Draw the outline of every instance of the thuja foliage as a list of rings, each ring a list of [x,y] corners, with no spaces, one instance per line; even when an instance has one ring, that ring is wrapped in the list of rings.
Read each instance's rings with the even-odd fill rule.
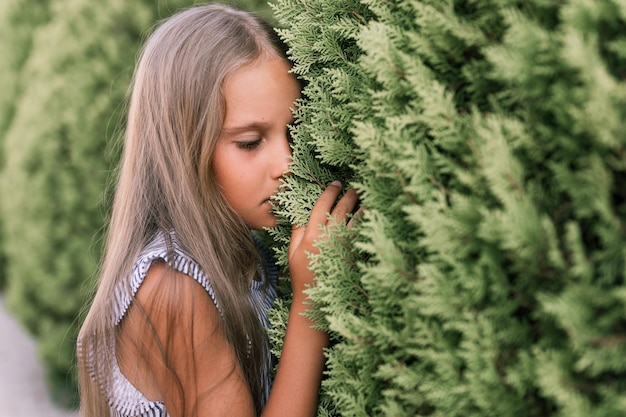
[[[30,32],[29,49],[14,49],[9,56],[21,62],[20,71],[13,74],[15,84],[10,117],[5,119],[2,141],[6,163],[2,171],[2,216],[4,223],[4,249],[7,256],[6,299],[8,305],[37,341],[38,352],[45,365],[47,377],[56,400],[63,404],[72,403],[74,396],[74,384],[71,377],[78,314],[87,297],[87,281],[93,277],[100,243],[96,237],[103,223],[102,195],[112,160],[107,160],[107,139],[112,137],[120,117],[115,111],[121,106],[141,29],[148,25],[150,16],[143,5],[128,6],[121,2],[68,1],[42,2],[37,6],[47,13]],[[30,2],[13,1],[5,16],[8,32],[20,30],[20,25],[34,22],[26,15]]]
[[[274,5],[298,75],[305,85],[294,128],[294,162],[277,210],[290,222],[304,223],[313,202],[326,183],[337,178],[360,191],[364,213],[361,221],[349,229],[340,227],[327,233],[338,238],[321,243],[322,255],[312,257],[319,283],[310,293],[318,322],[333,335],[319,415],[452,416],[620,416],[626,413],[626,108],[626,3],[618,1],[477,1],[276,0]],[[284,328],[286,301],[273,312],[273,339],[277,352]],[[288,227],[272,231],[283,244],[276,252],[284,265]]]
[[[79,328],[82,308],[90,298],[101,248],[101,234],[105,226],[114,177],[113,172],[119,156],[119,137],[124,125],[125,96],[139,46],[154,24],[181,8],[194,4],[192,0],[133,1],[113,0],[102,2],[83,0],[38,1],[8,0],[0,5],[0,51],[3,58],[0,62],[0,135],[1,233],[0,267],[2,267],[2,253],[6,254],[6,272],[0,271],[0,282],[6,280],[5,296],[8,306],[37,340],[38,352],[45,365],[47,377],[55,399],[65,405],[74,403],[76,390],[73,376],[75,339]],[[269,7],[259,0],[231,1],[230,3],[268,15]]]
[[[21,7],[21,0],[6,0],[0,4],[0,54],[1,58],[0,63],[0,91],[3,91],[0,95],[0,138],[4,137],[11,123],[15,110],[15,99],[23,88],[19,75],[32,47],[32,36],[35,31],[36,27],[46,22],[49,16],[48,3],[44,1],[31,4],[30,7]],[[6,284],[6,257],[0,244],[0,289]],[[0,171],[5,163],[4,150],[0,145]],[[3,216],[0,216],[0,242],[3,242]],[[0,200],[9,197],[0,195]]]

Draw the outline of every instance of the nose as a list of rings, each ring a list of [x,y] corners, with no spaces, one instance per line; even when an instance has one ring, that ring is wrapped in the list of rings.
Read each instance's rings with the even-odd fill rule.
[[[285,137],[277,138],[276,142],[275,149],[271,157],[271,176],[276,179],[281,178],[285,174],[288,169],[291,162],[292,152],[290,146],[287,135],[283,136]]]

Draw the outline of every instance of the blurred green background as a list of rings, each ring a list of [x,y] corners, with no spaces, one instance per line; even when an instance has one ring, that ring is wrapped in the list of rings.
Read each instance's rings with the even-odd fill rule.
[[[55,402],[65,408],[77,405],[76,385],[74,373],[74,346],[85,302],[93,291],[103,232],[113,189],[111,181],[121,147],[120,136],[124,126],[125,97],[138,49],[155,23],[182,8],[199,2],[187,0],[1,0],[0,5],[0,290],[9,310],[36,340],[39,358],[45,366],[46,383]],[[255,12],[275,23],[270,8],[265,0],[222,1]]]

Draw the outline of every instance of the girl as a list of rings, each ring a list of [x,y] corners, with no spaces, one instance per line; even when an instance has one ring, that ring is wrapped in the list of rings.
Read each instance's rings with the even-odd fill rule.
[[[292,108],[299,97],[299,86],[272,30],[252,15],[223,6],[211,5],[191,8],[171,17],[152,34],[145,46],[134,75],[122,161],[98,289],[79,336],[78,353],[83,417],[124,416],[312,416],[315,412],[328,335],[311,328],[312,323],[301,314],[307,310],[305,288],[313,283],[307,256],[330,214],[338,221],[343,221],[356,204],[357,196],[350,190],[335,204],[342,185],[333,182],[316,202],[307,227],[293,227],[289,263],[294,297],[277,375],[269,391],[270,356],[265,329],[267,325],[266,309],[275,297],[276,269],[250,231],[276,225],[270,202],[289,166],[290,148],[287,124],[292,123]]]

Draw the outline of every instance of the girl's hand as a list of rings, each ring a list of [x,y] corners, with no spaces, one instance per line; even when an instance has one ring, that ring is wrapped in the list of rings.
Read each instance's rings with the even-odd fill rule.
[[[303,314],[308,308],[304,291],[314,280],[314,274],[310,271],[308,253],[319,253],[314,245],[322,233],[319,226],[343,222],[354,208],[358,200],[355,190],[350,190],[333,206],[341,190],[341,185],[338,181],[330,184],[317,201],[312,211],[308,224],[300,227],[294,226],[292,231],[291,242],[288,253],[292,287],[294,296],[290,309],[284,343],[276,376],[263,416],[295,416],[312,417],[316,413],[319,389],[325,364],[324,349],[329,343],[329,335],[325,332],[314,328],[314,323]]]
[[[329,225],[328,213],[332,214],[330,223],[338,223],[346,220],[348,214],[352,212],[358,200],[358,196],[355,190],[348,190],[345,194],[337,203],[333,210],[333,206],[342,188],[340,181],[333,181],[326,189],[315,204],[307,225],[298,227],[294,225],[292,232],[291,241],[288,253],[292,285],[294,297],[306,297],[303,292],[309,285],[313,284],[314,275],[308,267],[309,263],[308,253],[314,254],[319,252],[314,245],[321,235],[320,225]]]

